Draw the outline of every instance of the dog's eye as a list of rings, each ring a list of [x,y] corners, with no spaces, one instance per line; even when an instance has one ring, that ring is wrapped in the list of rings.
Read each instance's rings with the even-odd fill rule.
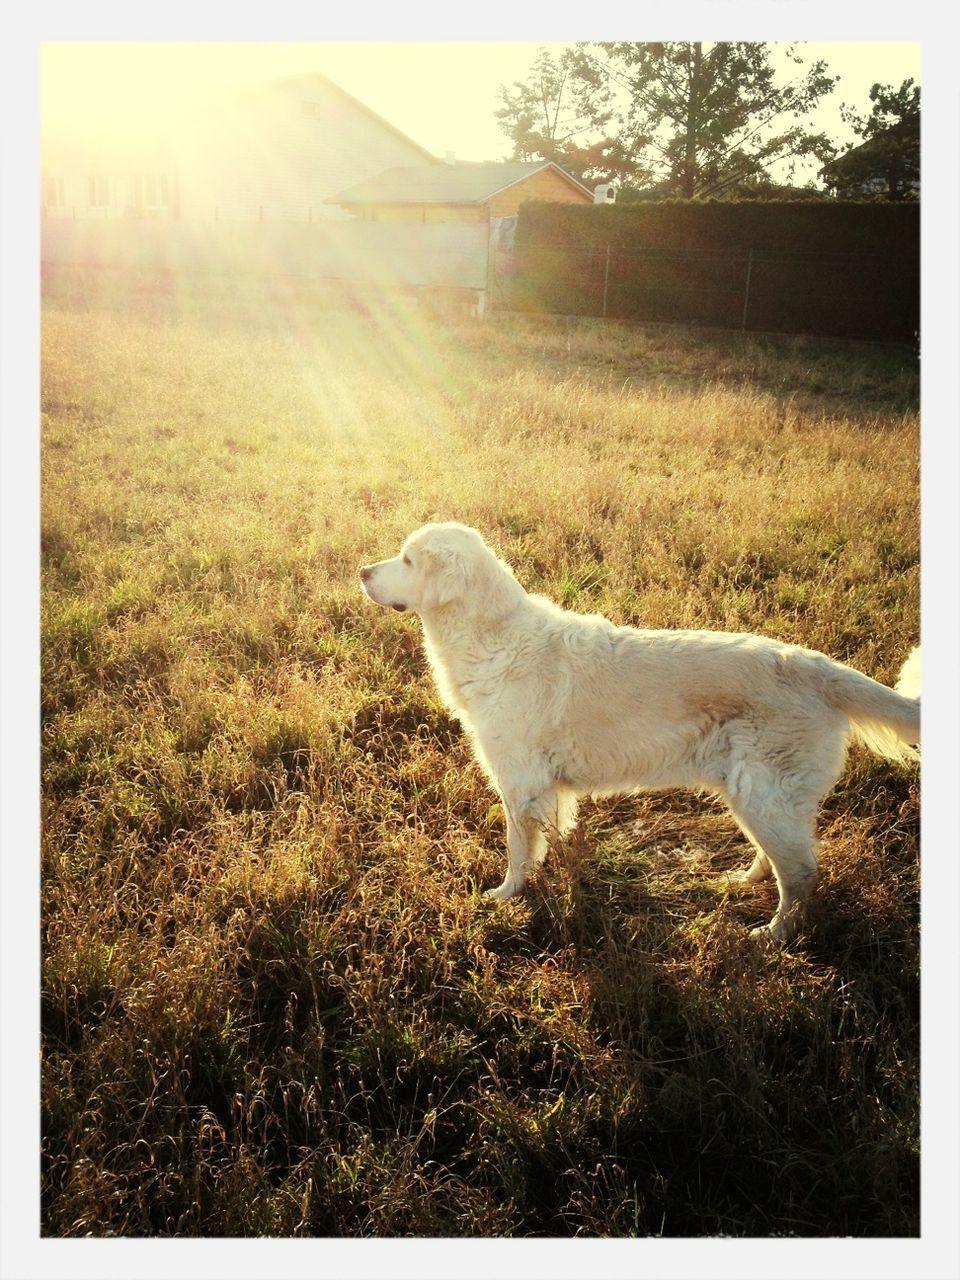
[[[408,554],[404,554],[402,559],[404,564],[408,566],[412,563]]]

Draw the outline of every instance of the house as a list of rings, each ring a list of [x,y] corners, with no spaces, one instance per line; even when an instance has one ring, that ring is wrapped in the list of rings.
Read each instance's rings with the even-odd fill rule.
[[[537,200],[587,204],[595,203],[592,191],[551,161],[449,162],[393,167],[328,197],[328,202],[365,221],[391,222],[488,224],[495,219],[515,216],[524,201]]]
[[[320,74],[286,78],[246,89],[186,115],[187,127],[169,127],[165,136],[137,137],[132,119],[126,136],[122,116],[108,140],[65,125],[44,131],[42,142],[44,228],[41,259],[50,280],[58,270],[94,265],[159,272],[165,277],[198,276],[347,281],[358,287],[451,291],[480,309],[488,295],[496,302],[498,281],[509,269],[510,238],[520,204],[531,199],[593,204],[594,193],[552,162],[457,163],[440,160]]]
[[[146,138],[123,132],[122,115],[110,140],[82,134],[68,122],[42,133],[42,199],[44,214],[77,218],[162,217],[207,222],[218,220],[303,221],[348,216],[326,201],[329,195],[394,167],[440,163],[426,150],[324,76],[313,74],[285,78],[240,90],[195,113],[188,128]]]
[[[285,78],[233,95],[182,148],[181,173],[184,215],[206,218],[309,221],[342,216],[327,199],[345,186],[355,184],[398,165],[428,165],[435,162],[433,155],[321,74]]]
[[[177,218],[180,212],[180,197],[178,159],[169,139],[159,134],[138,137],[119,133],[108,139],[79,136],[68,128],[55,133],[43,132],[41,148],[41,203],[44,216],[76,218],[158,217]]]
[[[830,193],[841,199],[880,198],[893,201],[918,199],[920,192],[920,136],[919,113],[874,134],[865,141],[834,158],[821,169],[820,175]]]

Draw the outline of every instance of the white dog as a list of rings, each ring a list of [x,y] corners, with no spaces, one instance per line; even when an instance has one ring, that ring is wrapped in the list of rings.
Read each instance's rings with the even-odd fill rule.
[[[817,877],[816,817],[819,804],[840,776],[851,737],[890,759],[916,759],[919,740],[919,650],[914,650],[901,673],[896,692],[821,653],[754,635],[691,630],[661,631],[614,625],[599,615],[578,615],[526,591],[475,530],[453,523],[427,525],[407,537],[399,556],[360,569],[363,589],[375,603],[420,614],[430,664],[444,702],[468,729],[479,762],[504,801],[509,865],[502,883],[485,896],[506,899],[517,893],[546,852],[547,837],[566,834],[575,824],[579,796],[681,786],[714,792],[723,798],[757,852],[739,881],[752,884],[774,874],[780,892],[778,909],[765,929],[779,942],[790,938]]]

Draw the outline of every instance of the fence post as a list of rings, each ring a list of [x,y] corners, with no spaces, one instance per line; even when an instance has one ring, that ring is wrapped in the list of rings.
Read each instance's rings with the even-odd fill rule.
[[[753,246],[751,245],[748,250],[747,266],[741,328],[742,330],[746,330],[750,293],[753,259]]]
[[[489,221],[487,225],[486,246],[485,293],[492,302],[494,285],[494,265],[495,259],[491,244],[493,229]]]
[[[608,242],[606,249],[604,280],[602,311],[602,315],[605,319],[607,315],[607,306],[611,250],[611,246]]]

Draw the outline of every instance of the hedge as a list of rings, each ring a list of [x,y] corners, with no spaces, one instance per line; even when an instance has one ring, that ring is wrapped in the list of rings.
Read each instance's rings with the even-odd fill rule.
[[[508,302],[514,309],[699,324],[759,331],[804,333],[905,342],[916,342],[919,328],[919,207],[918,203],[766,201],[723,202],[674,200],[609,206],[587,206],[529,202],[521,207],[516,234],[516,256]]]

